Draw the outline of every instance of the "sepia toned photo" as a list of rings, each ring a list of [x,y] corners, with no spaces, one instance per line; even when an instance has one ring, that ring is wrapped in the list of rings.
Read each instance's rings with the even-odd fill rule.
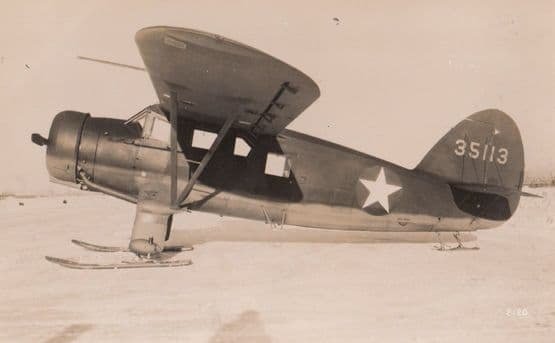
[[[547,1],[390,2],[382,1],[203,1],[52,1],[6,1],[1,5],[0,96],[2,107],[0,217],[4,248],[1,260],[0,342],[446,342],[554,342],[555,331],[555,77],[554,3]]]

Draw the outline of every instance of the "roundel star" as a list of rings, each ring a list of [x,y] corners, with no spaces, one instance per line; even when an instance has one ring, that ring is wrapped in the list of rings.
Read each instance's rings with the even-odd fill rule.
[[[388,196],[403,188],[395,185],[388,184],[385,177],[384,169],[380,168],[379,174],[375,181],[360,178],[359,180],[369,192],[367,197],[362,206],[363,209],[377,202],[389,213],[389,201]]]

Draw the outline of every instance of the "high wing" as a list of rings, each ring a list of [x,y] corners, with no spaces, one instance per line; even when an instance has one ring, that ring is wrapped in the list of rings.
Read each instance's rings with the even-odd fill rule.
[[[189,29],[170,27],[150,27],[139,30],[135,38],[141,55],[159,99],[161,107],[166,113],[170,112],[171,102],[170,93],[177,92],[178,115],[207,123],[222,124],[230,117],[235,117],[234,126],[242,126],[258,134],[277,134],[319,97],[320,91],[315,82],[302,72],[267,54],[245,45],[217,35]]]

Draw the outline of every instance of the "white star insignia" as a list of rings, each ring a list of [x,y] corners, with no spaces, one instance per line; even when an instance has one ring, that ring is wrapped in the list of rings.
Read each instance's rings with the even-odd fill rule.
[[[359,179],[359,180],[369,192],[369,194],[366,199],[362,207],[365,208],[374,203],[379,202],[384,209],[389,213],[389,202],[388,197],[392,194],[401,189],[403,187],[387,184],[383,168],[380,168],[380,171],[376,180],[374,181],[363,179]]]

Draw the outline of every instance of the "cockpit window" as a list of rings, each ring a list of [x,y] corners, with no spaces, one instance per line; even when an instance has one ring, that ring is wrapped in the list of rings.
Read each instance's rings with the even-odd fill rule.
[[[143,129],[144,130],[146,118],[144,117],[143,117],[138,120],[134,121],[132,121],[136,124],[140,126],[141,130],[141,133],[142,131],[144,135],[144,133]]]
[[[142,128],[142,138],[147,139],[153,139],[161,141],[169,144],[170,139],[171,125],[165,118],[160,115],[149,113],[141,118],[135,122],[139,124]]]
[[[152,130],[150,134],[150,138],[158,140],[169,143],[170,139],[171,125],[166,121],[159,119],[155,119],[153,125]]]

